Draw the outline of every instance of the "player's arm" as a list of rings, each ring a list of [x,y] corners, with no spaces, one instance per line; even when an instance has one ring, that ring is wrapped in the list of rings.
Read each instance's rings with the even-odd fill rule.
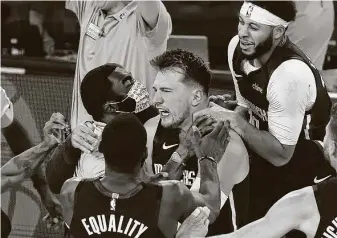
[[[58,194],[63,184],[67,179],[72,177],[74,173],[77,163],[81,155],[81,151],[88,153],[94,150],[94,146],[97,142],[97,136],[89,126],[85,123],[84,123],[77,126],[72,133],[68,136],[66,140],[58,146],[52,155],[50,161],[48,162],[46,171],[48,182],[50,186],[52,192]]]
[[[194,209],[200,206],[206,206],[211,210],[209,218],[210,223],[214,222],[220,211],[220,187],[217,172],[217,165],[215,162],[208,159],[204,159],[200,161],[201,179],[201,184],[199,193],[192,192],[182,183],[178,181],[165,181],[161,182],[163,189],[159,215],[158,225],[161,231],[168,237],[173,237],[176,232],[176,227],[177,221],[182,221],[190,215]]]
[[[277,238],[282,237],[290,231],[293,230],[299,230],[305,233],[307,237],[314,237],[320,220],[320,216],[312,187],[308,187],[291,192],[283,197],[273,205],[264,217],[243,227],[235,232],[225,235],[213,236],[213,238],[232,238],[241,237],[239,238],[248,237],[260,237]]]
[[[149,39],[150,45],[154,46],[158,46],[164,43],[168,38],[171,33],[172,29],[172,23],[171,18],[164,5],[160,0],[150,1],[143,1],[137,0],[137,10],[142,30],[147,39]]]
[[[259,130],[252,126],[247,121],[239,120],[237,125],[233,124],[235,129],[244,139],[255,152],[271,163],[276,166],[281,166],[287,164],[290,160],[293,154],[301,131],[303,126],[304,115],[307,107],[313,104],[315,98],[311,95],[316,93],[316,89],[315,80],[310,68],[304,62],[297,60],[288,60],[280,65],[274,72],[271,77],[267,90],[267,100],[269,101],[268,118],[269,132],[265,131]]]
[[[63,211],[62,210],[64,220],[68,228],[70,227],[73,215],[74,210],[74,206],[75,196],[76,189],[80,181],[78,178],[73,178],[66,180],[61,189],[59,199],[62,205]]]
[[[44,139],[41,143],[36,146],[29,149],[14,157],[1,167],[1,188],[3,192],[9,187],[17,184],[21,182],[26,178],[30,177],[47,157],[47,154],[56,146],[58,142],[55,136],[52,134],[53,130],[63,129],[63,126],[55,122],[52,117],[45,125],[43,130],[44,134]]]

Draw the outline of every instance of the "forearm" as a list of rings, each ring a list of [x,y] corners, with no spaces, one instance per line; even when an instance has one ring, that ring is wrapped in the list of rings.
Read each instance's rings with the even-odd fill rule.
[[[220,211],[220,186],[219,179],[217,171],[217,164],[214,162],[208,159],[204,159],[200,161],[200,180],[201,178],[199,193],[211,211],[210,216],[210,223],[214,222]]]
[[[14,183],[19,183],[22,179],[29,178],[41,164],[47,156],[52,147],[44,142],[42,142],[36,146],[31,148],[32,149],[27,150],[11,159],[6,164],[1,167],[1,173],[2,177],[18,177],[23,178],[17,181],[15,180],[10,180]]]
[[[248,145],[254,151],[263,158],[275,166],[282,166],[289,162],[289,158],[287,158],[285,149],[281,143],[268,131],[259,130],[254,127],[247,122],[246,122],[240,134]]]
[[[80,157],[81,152],[70,145],[70,137],[68,137],[65,143],[60,144],[55,150],[52,155],[50,160],[47,164],[46,171],[47,180],[49,185],[52,192],[56,194],[60,193],[61,187],[65,181],[73,176],[77,163],[77,162]]]
[[[188,158],[188,152],[183,149],[180,148],[182,147],[178,147],[177,151],[176,149],[176,153],[178,153],[179,158],[176,158],[178,157],[172,155],[168,162],[165,165],[162,171],[163,172],[167,172],[168,174],[168,179],[173,180],[180,180],[183,173],[184,168]]]

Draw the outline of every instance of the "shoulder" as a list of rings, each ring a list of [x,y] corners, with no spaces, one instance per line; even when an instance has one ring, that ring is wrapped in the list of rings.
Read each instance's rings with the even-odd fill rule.
[[[79,178],[74,177],[67,180],[66,180],[62,186],[60,194],[60,198],[61,202],[63,205],[68,204],[73,204],[74,196],[76,189],[78,185],[82,180]]]
[[[278,81],[282,81],[282,83],[287,83],[296,81],[298,83],[306,83],[315,82],[315,80],[313,72],[312,72],[310,67],[304,62],[300,60],[296,59],[291,59],[285,61],[278,66],[272,74],[271,76],[271,80],[274,78],[278,78],[282,77],[282,80],[276,80]]]

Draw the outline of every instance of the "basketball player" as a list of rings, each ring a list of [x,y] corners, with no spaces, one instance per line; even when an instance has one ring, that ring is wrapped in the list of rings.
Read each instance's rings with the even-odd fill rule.
[[[147,184],[142,183],[139,177],[141,168],[147,155],[146,141],[147,139],[146,130],[137,117],[131,114],[120,114],[113,118],[105,127],[102,134],[102,139],[99,146],[99,151],[103,153],[106,165],[105,176],[89,180],[81,180],[77,178],[68,179],[62,187],[60,199],[63,205],[64,218],[70,229],[70,237],[157,237],[175,237],[178,220],[185,218],[199,205],[207,205],[211,210],[210,222],[214,221],[219,212],[220,202],[220,189],[217,171],[217,163],[226,149],[228,133],[228,123],[219,122],[212,131],[201,139],[200,131],[193,126],[194,135],[193,145],[200,164],[201,183],[200,188],[200,193],[192,193],[183,183],[175,181],[165,181],[159,185]]]
[[[163,3],[160,0],[150,1],[74,1],[68,0],[65,4],[66,8],[74,12],[78,19],[81,31],[79,40],[78,57],[74,81],[71,115],[71,125],[72,131],[79,124],[92,119],[90,113],[88,113],[82,102],[80,90],[82,80],[89,71],[97,67],[110,62],[114,62],[122,65],[125,69],[133,74],[136,80],[143,84],[150,92],[156,73],[149,63],[152,58],[162,53],[166,50],[168,39],[172,29],[172,25],[171,18]]]
[[[180,49],[168,51],[154,59],[151,63],[159,72],[156,77],[153,87],[154,91],[153,104],[159,111],[160,115],[151,119],[144,124],[147,131],[148,145],[148,157],[145,163],[148,173],[153,174],[160,172],[164,169],[168,172],[171,179],[181,180],[186,186],[190,187],[194,190],[198,190],[198,164],[191,146],[191,126],[194,121],[193,114],[198,111],[208,107],[208,94],[211,77],[210,71],[201,58],[189,52]],[[244,145],[239,136],[234,131],[230,131],[230,136],[229,145],[218,166],[218,171],[220,180],[222,201],[222,209],[219,217],[216,221],[210,228],[210,234],[220,234],[233,231],[243,223],[245,210],[247,205],[246,184],[244,180],[248,173],[249,168],[248,161],[248,155]],[[208,117],[208,120],[200,123],[202,134],[206,134],[208,129],[212,127],[213,119]],[[232,189],[235,184],[242,184],[235,189],[233,194],[231,194]],[[229,196],[229,201],[225,203]],[[207,126],[203,123],[209,123]]]
[[[103,156],[98,150],[97,146],[99,142],[99,138],[104,127],[115,115],[122,113],[135,113],[140,121],[144,122],[158,114],[157,110],[149,104],[149,95],[145,87],[139,82],[134,79],[131,74],[117,64],[105,64],[92,70],[85,76],[81,85],[81,97],[87,112],[95,119],[79,125],[78,125],[63,143],[57,147],[47,165],[47,178],[51,189],[54,193],[58,194],[64,182],[69,178],[74,176],[82,178],[92,178],[104,175],[105,164]],[[65,118],[59,114],[59,121],[65,121]]]
[[[323,140],[325,132],[325,127],[329,120],[331,102],[325,87],[317,70],[307,57],[285,37],[285,30],[289,22],[294,19],[296,12],[293,2],[287,1],[278,2],[270,1],[245,1],[242,6],[239,17],[238,34],[231,41],[228,48],[228,57],[230,69],[234,80],[236,94],[238,101],[238,106],[235,111],[223,110],[217,110],[217,116],[225,120],[230,120],[230,125],[244,140],[251,153],[250,174],[250,219],[255,220],[261,218],[276,201],[288,192],[313,184],[335,174],[335,172],[324,159],[321,147],[315,140]],[[211,109],[207,109],[204,113],[212,114]],[[244,117],[247,111],[249,115],[249,121]]]
[[[312,186],[306,187],[302,189],[291,192],[286,195],[279,200],[272,206],[264,217],[244,227],[233,233],[215,237],[220,238],[234,238],[238,237],[242,238],[259,237],[278,238],[283,236],[292,230],[298,230],[304,233],[308,238],[312,237],[319,238],[331,238],[336,237],[337,233],[337,177],[329,177],[328,179]],[[331,111],[330,121],[326,127],[326,133],[323,144],[326,158],[330,163],[333,168],[337,171],[337,104],[334,104]]]
[[[13,187],[19,184],[24,181],[24,179],[30,178],[36,171],[43,161],[47,158],[47,154],[58,144],[57,138],[52,134],[55,130],[64,129],[64,126],[59,124],[56,118],[53,113],[50,119],[45,125],[43,130],[44,134],[44,140],[39,144],[17,155],[4,164],[1,168],[1,193],[4,193],[8,188]],[[1,210],[1,237],[8,237],[11,230],[11,226],[10,221],[6,214]],[[10,111],[10,107],[8,108],[2,107],[1,114],[2,122],[6,121],[10,123],[12,117]],[[62,212],[58,210],[56,210],[57,214]]]

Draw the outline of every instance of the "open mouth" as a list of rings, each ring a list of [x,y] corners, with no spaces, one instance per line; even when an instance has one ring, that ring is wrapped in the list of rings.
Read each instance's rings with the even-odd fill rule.
[[[158,110],[160,114],[160,115],[162,118],[165,117],[169,116],[170,112],[169,114],[169,111],[161,108],[158,108]]]
[[[253,47],[253,44],[249,42],[245,41],[241,41],[240,39],[240,46],[242,49],[246,49],[251,47],[252,45]]]

